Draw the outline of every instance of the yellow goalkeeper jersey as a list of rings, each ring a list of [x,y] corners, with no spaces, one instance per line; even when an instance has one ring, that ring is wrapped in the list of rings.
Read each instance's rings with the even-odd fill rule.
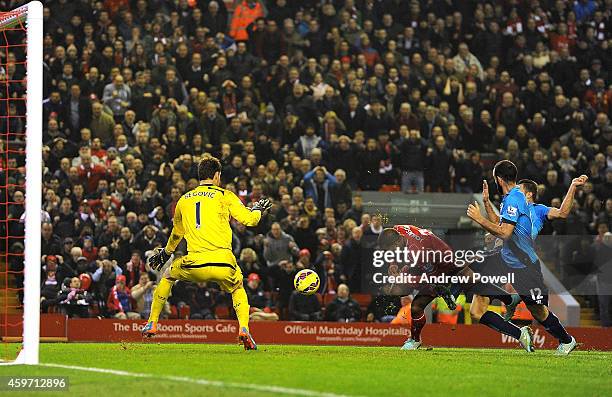
[[[260,222],[261,212],[248,209],[233,192],[216,186],[212,184],[203,184],[183,195],[177,203],[173,220],[173,235],[181,236],[186,239],[189,255],[205,254],[220,250],[228,250],[231,254],[232,244],[232,231],[230,225],[230,216],[246,226],[255,226]],[[180,240],[175,241],[172,237],[165,248],[170,252],[174,252]],[[212,255],[210,261],[215,261]]]

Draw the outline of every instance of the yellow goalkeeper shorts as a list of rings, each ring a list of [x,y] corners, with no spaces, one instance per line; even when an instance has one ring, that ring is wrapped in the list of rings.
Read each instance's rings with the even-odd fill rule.
[[[242,287],[243,279],[242,273],[236,262],[236,260],[231,251],[225,250],[220,250],[207,253],[190,253],[173,261],[170,268],[170,277],[178,280],[196,282],[208,282],[210,281],[218,283],[223,290],[230,293]]]

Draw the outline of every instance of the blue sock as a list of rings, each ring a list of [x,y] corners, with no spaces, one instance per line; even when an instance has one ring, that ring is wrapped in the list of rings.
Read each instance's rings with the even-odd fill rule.
[[[509,322],[506,322],[500,315],[496,313],[491,311],[487,311],[482,315],[480,319],[480,323],[489,327],[499,332],[513,337],[518,340],[521,335],[521,330],[515,325]]]
[[[549,311],[549,315],[545,320],[540,322],[548,332],[556,338],[562,343],[571,343],[572,338],[567,332],[563,326],[553,312]]]

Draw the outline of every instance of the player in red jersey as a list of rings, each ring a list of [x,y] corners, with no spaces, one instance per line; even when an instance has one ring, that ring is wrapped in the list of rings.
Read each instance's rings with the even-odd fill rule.
[[[411,328],[411,336],[403,345],[402,350],[417,350],[421,344],[421,332],[426,323],[424,309],[438,296],[442,296],[452,310],[455,306],[453,294],[457,294],[461,291],[469,291],[479,295],[498,296],[507,294],[504,290],[491,284],[473,283],[473,271],[467,265],[458,266],[454,259],[454,251],[451,247],[429,230],[412,225],[397,225],[392,228],[384,229],[378,239],[378,248],[386,251],[403,250],[405,246],[410,253],[414,253],[409,259],[409,263],[392,263],[389,267],[389,275],[396,276],[402,273],[414,276],[414,282],[405,283],[402,287],[412,289],[417,289],[418,293],[414,298],[411,308],[412,323]],[[484,318],[491,318],[490,322],[480,322],[499,332],[509,335],[516,334],[516,329],[521,335],[519,340],[523,346],[531,346],[531,336],[529,328],[519,329],[513,324],[505,321],[502,317],[493,312]],[[445,283],[439,284],[420,281],[423,275],[432,276],[462,276],[467,278],[468,282],[460,284],[453,284]]]

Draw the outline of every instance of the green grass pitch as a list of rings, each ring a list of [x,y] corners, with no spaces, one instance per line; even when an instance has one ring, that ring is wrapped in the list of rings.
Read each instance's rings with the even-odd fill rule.
[[[552,351],[542,350],[530,355],[521,350],[467,349],[437,348],[408,352],[393,348],[264,345],[257,351],[246,352],[236,345],[192,344],[160,344],[152,343],[96,344],[41,344],[41,363],[100,368],[116,371],[112,373],[92,372],[62,367],[36,366],[0,366],[0,376],[69,376],[70,396],[251,396],[296,395],[316,397],[344,395],[349,396],[532,396],[536,397],[595,396],[612,396],[612,352],[575,351],[568,357],[554,356]],[[61,395],[61,392],[19,392],[19,396]]]

